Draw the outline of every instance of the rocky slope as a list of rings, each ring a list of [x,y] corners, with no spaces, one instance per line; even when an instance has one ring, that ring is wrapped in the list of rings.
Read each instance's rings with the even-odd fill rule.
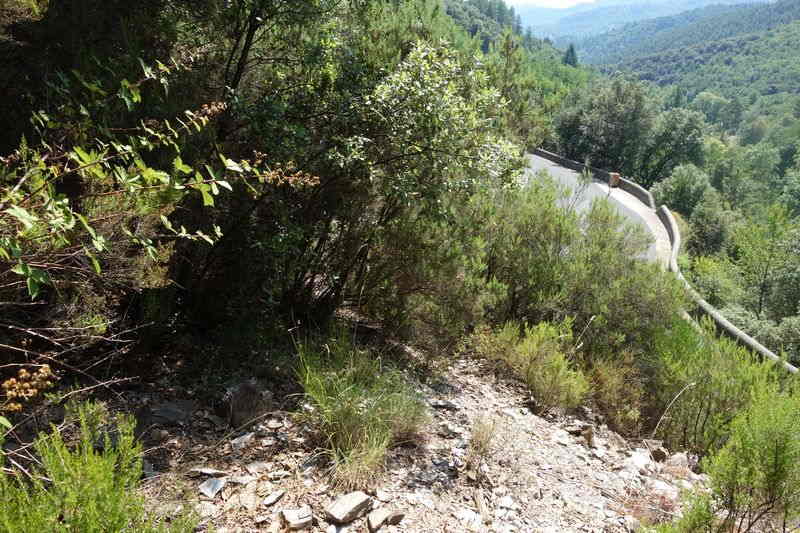
[[[419,386],[431,409],[431,422],[422,444],[393,450],[378,484],[350,494],[331,486],[325,462],[308,444],[307,429],[293,422],[289,414],[273,411],[261,423],[233,435],[227,432],[225,421],[192,403],[152,397],[150,413],[172,413],[173,417],[151,418],[147,435],[153,445],[149,452],[146,491],[152,503],[168,514],[189,505],[202,515],[204,528],[213,525],[218,532],[283,531],[293,529],[342,533],[371,530],[417,532],[491,531],[496,532],[634,531],[644,522],[667,520],[679,512],[679,491],[703,484],[705,480],[690,469],[690,461],[685,454],[670,455],[654,441],[628,442],[609,430],[586,408],[579,417],[539,417],[528,408],[529,397],[524,389],[476,360],[457,360],[434,386]],[[477,440],[487,445],[481,453],[474,452]]]

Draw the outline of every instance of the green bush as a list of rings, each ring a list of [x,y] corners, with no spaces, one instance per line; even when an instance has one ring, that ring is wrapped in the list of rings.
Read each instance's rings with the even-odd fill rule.
[[[31,480],[0,473],[0,531],[15,532],[96,532],[133,531],[139,532],[194,531],[194,523],[188,517],[180,517],[169,524],[158,522],[145,508],[143,498],[135,493],[141,474],[140,448],[133,438],[134,423],[132,417],[118,417],[108,421],[100,404],[81,404],[74,411],[79,428],[76,444],[68,443],[60,430],[54,428],[53,433],[40,435],[34,445],[41,462]]]
[[[619,432],[629,435],[638,435],[642,420],[642,409],[644,394],[643,379],[632,354],[626,353],[618,358],[603,358],[594,361],[591,370],[591,386],[594,399],[596,403],[605,416],[609,426]]]
[[[657,204],[663,204],[687,217],[691,215],[695,208],[702,200],[706,190],[711,187],[708,175],[693,164],[685,164],[675,168],[670,176],[652,187],[651,191]]]
[[[756,530],[785,530],[785,526],[795,522],[800,515],[800,420],[796,415],[800,407],[800,398],[793,392],[779,392],[776,386],[756,392],[750,406],[739,413],[731,424],[730,435],[725,445],[702,464],[710,477],[710,494],[696,494],[691,497],[687,513],[677,522],[659,530],[664,533],[704,531],[741,533]]]
[[[513,322],[506,323],[497,333],[483,332],[475,336],[474,346],[478,355],[505,362],[531,389],[539,409],[546,411],[556,408],[573,408],[580,404],[589,389],[588,381],[582,372],[573,364],[574,348],[571,320],[567,319],[557,324],[545,322],[532,326],[525,325],[520,336],[520,324]]]
[[[654,421],[660,419],[659,434],[670,449],[685,448],[704,455],[717,449],[725,442],[730,432],[729,426],[736,412],[749,406],[751,393],[771,387],[779,378],[772,363],[759,361],[755,355],[725,337],[716,338],[711,320],[704,321],[701,332],[684,320],[676,319],[672,326],[654,339],[656,375],[652,387],[654,391],[652,408]]]
[[[571,316],[577,328],[588,328],[582,338],[583,352],[594,356],[616,354],[622,349],[647,345],[653,333],[681,307],[684,293],[673,276],[654,265],[641,260],[648,248],[649,238],[641,227],[627,223],[607,201],[596,201],[584,211],[576,211],[573,207],[579,196],[561,188],[545,176],[537,176],[523,189],[506,189],[484,199],[494,207],[484,211],[479,233],[490,246],[486,253],[484,278],[498,281],[506,291],[488,315],[491,322],[498,325],[510,320],[534,323],[545,321],[557,322]]]
[[[734,265],[724,256],[697,256],[692,259],[690,269],[684,271],[690,283],[710,304],[716,307],[722,307],[728,303],[738,301],[744,294],[739,277]]]
[[[303,418],[315,428],[334,466],[334,477],[339,484],[348,487],[362,486],[375,480],[381,469],[386,451],[391,446],[412,441],[418,436],[420,428],[427,420],[427,414],[423,403],[406,382],[400,372],[385,367],[375,353],[355,348],[344,333],[329,339],[327,343],[304,343],[299,346],[300,358],[298,376],[310,405]]]

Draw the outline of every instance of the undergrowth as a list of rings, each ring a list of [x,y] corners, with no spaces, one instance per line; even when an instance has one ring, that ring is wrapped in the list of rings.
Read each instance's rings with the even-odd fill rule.
[[[54,428],[52,432],[38,436],[34,446],[41,463],[31,471],[30,479],[10,474],[0,474],[0,531],[21,533],[36,532],[79,532],[83,533],[127,531],[142,532],[194,532],[195,522],[185,514],[168,523],[156,519],[145,507],[143,498],[136,493],[141,474],[141,448],[134,440],[133,431],[134,423],[131,417],[109,418],[102,404],[86,403],[71,406],[66,416],[77,424],[77,432],[74,438],[68,438],[68,431]]]
[[[423,402],[407,383],[400,371],[386,367],[378,355],[367,349],[361,349],[353,345],[347,335],[340,334],[330,338],[325,342],[306,342],[299,346],[300,361],[298,373],[300,383],[309,402],[309,407],[303,416],[317,431],[325,451],[332,463],[334,481],[345,487],[363,487],[372,484],[380,474],[387,450],[393,446],[412,443],[419,438],[420,429],[428,417]]]
[[[478,332],[472,336],[471,343],[477,354],[488,359],[502,362],[524,381],[531,391],[540,411],[549,411],[556,408],[573,408],[578,406],[589,389],[589,382],[583,373],[574,362],[575,348],[572,331],[572,322],[568,319],[558,323],[543,322],[533,326],[523,325],[513,321],[508,322],[496,332],[485,329]]]

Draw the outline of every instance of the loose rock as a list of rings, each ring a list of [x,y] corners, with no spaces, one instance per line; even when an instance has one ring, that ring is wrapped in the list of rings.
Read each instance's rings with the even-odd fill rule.
[[[366,494],[360,491],[356,491],[342,496],[327,506],[325,511],[328,518],[333,522],[339,524],[346,524],[356,519],[369,509],[373,500]]]
[[[268,506],[274,505],[277,502],[286,494],[286,490],[279,490],[272,493],[263,500],[263,505]]]
[[[304,529],[312,525],[313,521],[313,515],[310,506],[306,505],[298,509],[284,510],[280,513],[283,519],[290,530],[299,530]]]
[[[367,520],[367,524],[370,532],[374,532],[376,531],[385,524],[394,525],[398,524],[404,517],[404,513],[400,511],[390,509],[389,507],[381,507],[369,513]]]
[[[211,478],[202,483],[199,487],[200,492],[209,499],[213,499],[219,491],[223,489],[227,482],[227,478],[223,477],[224,478]]]

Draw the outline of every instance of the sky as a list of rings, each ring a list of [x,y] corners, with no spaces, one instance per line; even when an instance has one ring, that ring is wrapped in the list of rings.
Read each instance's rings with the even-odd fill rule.
[[[515,6],[533,6],[557,8],[565,8],[573,6],[580,3],[589,3],[595,0],[506,0],[507,4]]]

